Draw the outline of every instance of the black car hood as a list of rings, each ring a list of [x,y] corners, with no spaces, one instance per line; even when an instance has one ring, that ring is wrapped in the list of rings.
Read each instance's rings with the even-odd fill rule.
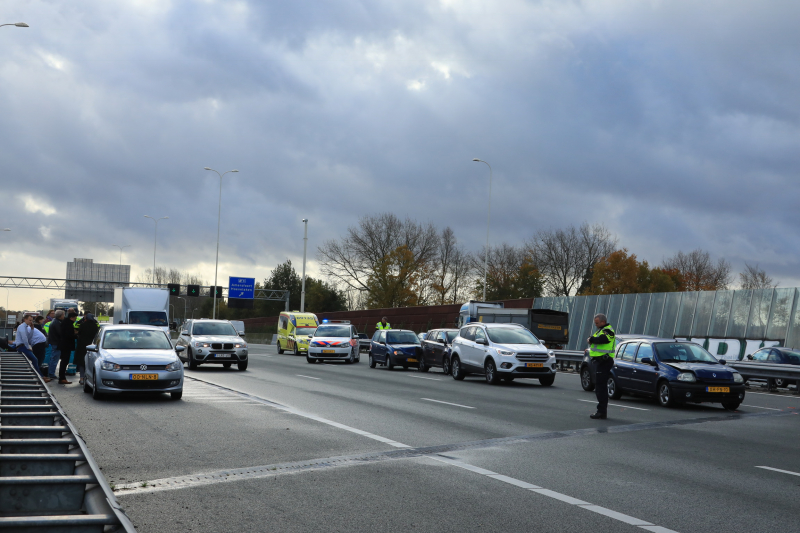
[[[668,362],[666,363],[662,363],[682,371],[692,371],[698,378],[717,379],[733,379],[733,375],[735,371],[721,364],[705,363],[688,363]]]
[[[392,344],[387,346],[394,350],[402,351],[402,352],[410,354],[416,354],[418,350],[422,349],[420,345],[410,344]]]

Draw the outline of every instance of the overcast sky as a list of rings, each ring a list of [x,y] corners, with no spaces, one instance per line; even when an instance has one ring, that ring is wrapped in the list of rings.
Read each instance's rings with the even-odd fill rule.
[[[219,178],[202,167],[240,171],[223,178],[220,280],[230,275],[264,278],[275,265],[289,257],[300,268],[304,217],[309,218],[309,257],[324,240],[339,236],[362,215],[387,211],[454,228],[461,243],[477,251],[485,237],[488,167],[470,160],[484,158],[494,169],[491,241],[520,244],[537,229],[601,221],[619,236],[620,244],[650,263],[699,247],[730,261],[738,273],[746,261],[762,265],[783,287],[800,285],[800,183],[800,31],[800,3],[796,1],[705,0],[472,1],[468,0],[334,1],[5,0],[0,6],[0,23],[25,21],[31,28],[0,27],[0,176],[3,198],[0,256],[3,274],[64,278],[67,262],[78,257],[118,263],[120,253],[111,244],[130,245],[123,257],[136,276],[153,261],[153,222],[142,216],[170,216],[159,224],[158,265],[191,271],[213,281]],[[31,307],[53,293],[11,289],[10,308]]]

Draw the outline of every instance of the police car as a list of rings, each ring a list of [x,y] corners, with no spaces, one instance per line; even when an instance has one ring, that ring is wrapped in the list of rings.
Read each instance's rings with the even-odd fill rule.
[[[349,321],[333,321],[323,320],[322,324],[317,329],[309,340],[307,358],[307,363],[314,363],[327,360],[343,360],[349,363],[356,363],[360,361],[359,337],[355,327],[351,325]]]

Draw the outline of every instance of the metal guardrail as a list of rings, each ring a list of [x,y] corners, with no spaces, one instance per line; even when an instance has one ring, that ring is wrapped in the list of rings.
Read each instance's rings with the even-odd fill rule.
[[[118,503],[111,489],[74,426],[26,357],[19,353],[0,353],[0,530],[24,533],[54,532],[65,533],[90,533],[135,532],[134,526]]]
[[[554,350],[555,355],[558,363],[579,363],[583,361],[584,355],[584,351],[560,350]]]
[[[765,363],[745,361],[736,361],[732,362],[727,362],[727,365],[740,372],[745,380],[750,378],[763,379],[783,379],[796,380],[797,386],[796,394],[800,395],[800,366],[781,364]]]

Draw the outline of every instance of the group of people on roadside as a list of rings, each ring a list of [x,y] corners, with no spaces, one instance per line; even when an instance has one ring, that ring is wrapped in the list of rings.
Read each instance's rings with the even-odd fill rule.
[[[80,376],[79,384],[84,384],[86,347],[92,343],[99,329],[99,324],[94,315],[88,312],[80,317],[76,309],[50,311],[46,317],[27,315],[17,328],[14,343],[3,347],[16,350],[24,355],[31,361],[38,372],[42,375],[42,364],[47,363],[48,376],[43,376],[46,383],[57,379],[59,384],[67,385],[73,383],[65,378],[72,352],[74,352],[74,363]]]

